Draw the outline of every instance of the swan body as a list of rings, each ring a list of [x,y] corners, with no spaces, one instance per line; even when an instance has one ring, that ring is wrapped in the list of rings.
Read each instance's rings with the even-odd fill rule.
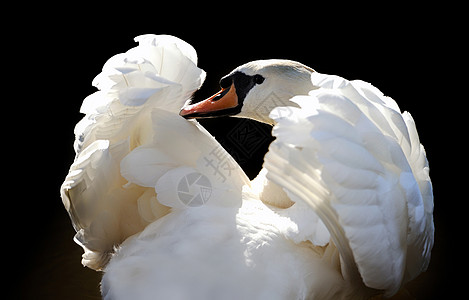
[[[76,158],[61,189],[62,199],[77,232],[75,239],[85,250],[82,263],[91,268],[105,271],[102,282],[102,291],[104,299],[366,299],[375,294],[392,295],[427,268],[433,243],[433,195],[424,148],[420,144],[414,121],[409,113],[401,113],[396,103],[368,83],[318,73],[301,63],[285,60],[254,61],[238,67],[220,81],[221,91],[208,99],[192,104],[189,96],[204,83],[205,73],[197,67],[197,54],[190,45],[175,37],[147,35],[136,38],[140,45],[109,60],[94,83],[100,90],[85,100],[81,110],[87,115],[76,127]],[[250,182],[240,167],[206,130],[193,119],[226,115],[248,118],[274,125],[273,134],[277,137],[269,148],[263,168],[256,179]]]
[[[243,193],[243,205],[239,208],[223,208],[217,207],[176,211],[151,224],[141,233],[125,241],[107,268],[102,284],[105,299],[127,299],[133,297],[139,299],[330,299],[353,299],[353,291],[342,278],[338,262],[338,253],[335,249],[314,247],[311,243],[293,243],[286,236],[290,230],[296,230],[296,225],[290,219],[277,214],[256,198]]]

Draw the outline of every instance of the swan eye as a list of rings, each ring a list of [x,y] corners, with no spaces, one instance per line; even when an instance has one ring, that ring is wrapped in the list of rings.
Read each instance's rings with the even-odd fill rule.
[[[219,83],[222,88],[226,88],[230,87],[232,83],[232,79],[231,76],[225,76],[225,77],[221,79]]]
[[[254,82],[257,84],[261,84],[263,83],[265,79],[262,75],[257,74],[255,75],[254,76]]]

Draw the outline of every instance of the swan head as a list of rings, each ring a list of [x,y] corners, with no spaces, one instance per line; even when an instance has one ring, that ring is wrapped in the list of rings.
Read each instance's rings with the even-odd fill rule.
[[[311,82],[311,74],[314,70],[298,62],[288,60],[272,59],[270,60],[259,60],[250,62],[240,66],[221,79],[220,82],[221,90],[209,98],[193,104],[188,103],[180,110],[180,115],[187,119],[192,118],[206,118],[226,116],[232,116],[253,119],[264,123],[273,124],[273,120],[269,116],[270,112],[273,108],[281,106],[290,107],[288,106],[298,107],[295,103],[289,100],[296,95],[306,94],[311,90],[315,88]]]

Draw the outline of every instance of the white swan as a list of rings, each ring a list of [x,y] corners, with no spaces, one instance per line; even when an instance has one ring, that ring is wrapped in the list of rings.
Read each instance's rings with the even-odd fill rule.
[[[392,295],[405,283],[427,268],[433,242],[432,195],[427,163],[410,114],[401,114],[395,102],[368,84],[320,74],[299,63],[282,60],[257,61],[241,66],[221,80],[222,91],[202,102],[185,105],[180,114],[187,118],[235,115],[274,124],[275,141],[265,159],[265,167],[251,185],[243,171],[218,143],[195,121],[186,121],[178,115],[180,107],[203,82],[205,73],[196,66],[197,58],[195,51],[190,45],[174,37],[146,35],[137,38],[139,46],[110,59],[94,82],[101,90],[85,99],[82,109],[86,116],[77,126],[75,147],[77,156],[61,189],[62,198],[77,232],[75,239],[84,249],[83,264],[92,268],[105,270],[102,285],[103,297],[108,299],[365,299],[377,293]]]

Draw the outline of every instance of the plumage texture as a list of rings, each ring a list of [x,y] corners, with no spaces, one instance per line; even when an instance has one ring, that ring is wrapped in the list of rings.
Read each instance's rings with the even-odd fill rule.
[[[414,278],[427,268],[433,243],[433,203],[432,188],[424,149],[419,141],[414,122],[409,113],[401,113],[396,103],[369,84],[361,81],[348,81],[339,77],[316,73],[312,73],[312,83],[320,88],[312,91],[306,96],[298,96],[291,99],[302,108],[291,108],[292,114],[282,117],[273,110],[271,116],[277,123],[273,131],[277,138],[270,147],[264,165],[268,171],[267,177],[285,188],[293,201],[308,203],[323,222],[340,252],[345,275],[355,280],[357,269],[366,286],[385,291],[388,296],[396,293],[402,284]]]
[[[330,267],[337,254],[330,248],[327,256],[322,248],[317,249],[308,243],[294,244],[285,237],[284,231],[296,226],[291,220],[281,216],[268,208],[253,195],[243,193],[242,208],[212,206],[175,211],[150,225],[141,233],[126,240],[107,268],[102,284],[104,299],[291,299],[356,299],[352,293],[353,289],[348,288],[337,267]]]

